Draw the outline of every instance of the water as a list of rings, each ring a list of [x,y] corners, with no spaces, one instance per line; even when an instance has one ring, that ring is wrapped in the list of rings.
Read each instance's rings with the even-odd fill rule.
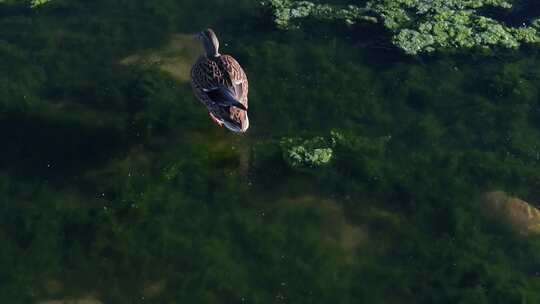
[[[518,51],[499,51],[489,57],[474,52],[408,57],[388,43],[388,34],[375,27],[344,28],[337,25],[306,24],[305,29],[287,32],[276,30],[254,1],[191,1],[59,1],[56,5],[32,11],[0,5],[0,139],[0,297],[3,303],[39,303],[52,300],[81,299],[111,303],[537,303],[540,299],[540,239],[534,234],[522,235],[501,217],[491,217],[482,198],[485,192],[501,190],[534,204],[540,202],[539,57],[537,46],[527,46]],[[185,76],[197,46],[186,37],[210,25],[220,36],[223,52],[234,55],[246,70],[250,81],[250,131],[242,137],[216,127],[191,92]],[[284,162],[279,143],[283,137],[329,136],[332,129],[347,138],[347,143],[336,147],[330,164],[314,170],[295,171]],[[124,59],[156,55],[163,65],[122,64]]]

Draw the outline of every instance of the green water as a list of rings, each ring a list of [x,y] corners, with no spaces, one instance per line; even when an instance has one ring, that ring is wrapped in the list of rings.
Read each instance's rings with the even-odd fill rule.
[[[90,298],[107,303],[540,303],[540,236],[520,234],[501,218],[488,216],[481,198],[486,191],[502,190],[538,206],[540,199],[540,56],[538,46],[525,46],[519,51],[497,50],[490,55],[475,51],[410,57],[388,43],[389,34],[376,26],[343,27],[330,23],[307,22],[302,30],[278,31],[256,1],[121,1],[57,0],[36,10],[0,3],[0,303],[37,303],[48,300]],[[250,131],[241,137],[214,125],[188,85],[155,67],[118,64],[124,57],[165,45],[172,34],[192,34],[210,25],[221,38],[222,52],[234,55],[245,69],[250,81]],[[347,142],[335,148],[331,163],[316,169],[296,171],[286,165],[278,142],[284,137],[328,136],[331,131],[342,133]]]

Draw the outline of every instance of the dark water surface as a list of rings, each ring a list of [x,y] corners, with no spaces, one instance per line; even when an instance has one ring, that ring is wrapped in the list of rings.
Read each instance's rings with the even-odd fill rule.
[[[349,28],[306,22],[304,30],[277,31],[255,1],[121,1],[53,0],[52,4],[33,10],[0,4],[0,303],[39,303],[50,300],[87,298],[97,303],[540,303],[540,237],[513,230],[502,217],[492,217],[482,198],[485,192],[500,190],[538,206],[540,202],[540,55],[537,46],[527,46],[518,51],[499,50],[487,55],[477,51],[409,57],[391,46],[387,33],[374,26]],[[120,64],[125,57],[165,47],[172,37],[184,37],[211,25],[221,38],[222,52],[235,55],[250,77],[250,131],[243,137],[213,126],[205,110],[195,99],[188,84],[153,66]],[[305,172],[294,171],[285,164],[279,144],[282,137],[328,136],[332,130],[344,135],[348,143],[336,148],[330,165]]]

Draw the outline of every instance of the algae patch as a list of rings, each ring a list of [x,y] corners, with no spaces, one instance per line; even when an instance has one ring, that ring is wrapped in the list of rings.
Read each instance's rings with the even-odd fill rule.
[[[283,137],[279,143],[285,163],[290,167],[295,170],[307,172],[311,172],[315,169],[321,168],[327,165],[342,152],[347,151],[347,153],[358,153],[368,158],[374,155],[380,155],[384,153],[386,145],[392,137],[390,135],[378,138],[370,138],[362,136],[356,136],[346,132],[332,130],[328,136],[304,137]]]
[[[31,2],[31,6],[34,7],[36,7],[44,4],[51,1],[52,0],[32,0]]]
[[[294,138],[283,138],[280,143],[283,153],[283,158],[288,165],[294,169],[298,169],[302,170],[305,169],[316,168],[329,163],[332,158],[333,154],[332,144],[322,137],[315,137],[310,139]]]
[[[274,0],[264,1],[263,0],[262,5],[271,7],[274,15],[274,21],[279,28],[286,29],[294,25],[294,20],[303,18],[312,17],[317,19],[332,20],[339,20],[349,24],[353,24],[362,21],[376,22],[377,20],[373,17],[365,15],[368,9],[352,5],[342,6],[344,7],[325,4],[317,4],[307,1],[292,1],[288,0],[284,1]]]
[[[327,4],[317,4],[307,1],[279,0],[270,0],[261,4],[271,9],[277,28],[286,29],[298,26],[298,19],[311,18],[319,20],[336,20],[350,25],[365,21],[379,23],[393,34],[392,43],[410,55],[438,50],[481,48],[488,49],[495,46],[516,49],[523,43],[540,43],[540,37],[537,24],[533,23],[529,26],[525,24],[519,27],[506,26],[503,22],[481,15],[477,9],[492,7],[507,10],[512,9],[512,3],[505,0],[379,0],[368,1],[364,7],[351,5],[345,6],[339,6]]]
[[[53,0],[32,0],[28,1],[20,0],[0,0],[0,4],[4,3],[9,4],[23,4],[28,5],[32,8],[34,8],[45,4],[52,1]]]

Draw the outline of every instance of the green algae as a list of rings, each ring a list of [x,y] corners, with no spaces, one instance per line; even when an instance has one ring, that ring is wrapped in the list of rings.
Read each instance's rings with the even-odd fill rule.
[[[293,169],[313,169],[329,163],[333,156],[333,152],[332,145],[327,140],[322,137],[315,137],[310,139],[294,138],[285,138],[281,140],[280,144],[283,151],[283,157],[286,163]]]
[[[471,5],[460,10],[449,6],[437,7],[427,11],[417,23],[414,28],[397,29],[397,33],[394,37],[393,42],[407,53],[413,55],[422,52],[430,52],[439,49],[468,49],[477,47],[488,48],[497,46],[516,49],[523,43],[536,43],[540,41],[540,36],[535,28],[525,26],[517,28],[507,26],[493,19],[475,14],[475,11],[470,9],[476,7]],[[498,3],[503,7],[506,2]]]
[[[155,15],[148,1],[72,1],[58,11],[55,6],[20,16],[18,11],[0,21],[2,65],[7,72],[0,74],[2,90],[0,124],[3,143],[0,179],[0,256],[1,298],[8,303],[37,303],[49,299],[73,299],[93,294],[104,303],[156,302],[261,303],[285,302],[306,303],[540,303],[537,275],[540,239],[519,237],[500,222],[485,218],[475,204],[477,195],[487,189],[503,189],[535,203],[540,195],[540,145],[538,100],[540,84],[537,53],[506,56],[503,61],[439,56],[425,61],[383,57],[378,52],[364,47],[353,54],[347,41],[317,37],[300,41],[257,30],[244,31],[253,10],[243,11],[225,1],[210,1],[209,9],[220,12],[219,34],[227,37],[231,54],[239,58],[250,78],[253,129],[245,136],[236,136],[214,126],[186,84],[153,67],[118,65],[122,57],[161,47],[153,37],[192,32],[200,27],[161,28],[163,20],[210,23],[208,18],[192,19],[207,4],[173,0],[158,3],[170,9]],[[331,160],[316,167],[304,166],[297,170],[311,174],[294,174],[275,138],[298,138],[297,147],[313,140],[315,149],[332,149]],[[342,210],[347,222],[361,228],[368,236],[354,250],[346,251],[336,242],[339,226],[332,208]],[[149,282],[167,281],[161,294],[149,300],[143,291]],[[52,278],[64,287],[54,295],[47,286]],[[228,7],[235,9],[238,15],[220,13]]]
[[[377,21],[372,17],[364,15],[369,10],[352,5],[340,7],[324,4],[317,4],[307,1],[295,1],[287,0],[283,1],[279,0],[270,0],[268,1],[263,1],[262,4],[271,8],[274,16],[274,21],[279,28],[286,29],[292,26],[295,19],[305,18],[309,17],[326,20],[339,20],[349,25],[354,24],[360,21]]]
[[[305,1],[279,0],[273,0],[268,3],[274,13],[274,21],[279,28],[286,29],[295,24],[295,20],[308,17],[318,19],[328,19],[340,21],[350,25],[363,21],[371,21],[378,22],[393,33],[392,42],[406,53],[412,55],[440,50],[502,47],[516,49],[523,43],[540,43],[540,36],[534,23],[530,26],[512,27],[492,18],[486,17],[479,14],[478,9],[486,7],[496,7],[507,10],[512,8],[512,2],[504,0],[454,0],[450,1],[440,0],[431,1],[419,0],[374,0],[368,1],[365,7],[352,6],[342,7],[326,4],[316,4]]]
[[[32,0],[31,3],[31,7],[37,7],[45,4],[53,0]]]
[[[299,137],[286,137],[281,139],[280,144],[282,151],[283,158],[286,164],[293,169],[303,171],[320,168],[331,163],[334,158],[342,158],[347,154],[353,152],[366,156],[371,155],[384,155],[387,144],[390,140],[392,136],[387,136],[376,138],[371,138],[334,130],[332,130],[329,135],[324,137],[318,136],[309,138]]]
[[[1,3],[12,4],[26,4],[30,6],[31,8],[35,8],[43,5],[47,3],[53,1],[51,0],[0,0],[0,5]]]

